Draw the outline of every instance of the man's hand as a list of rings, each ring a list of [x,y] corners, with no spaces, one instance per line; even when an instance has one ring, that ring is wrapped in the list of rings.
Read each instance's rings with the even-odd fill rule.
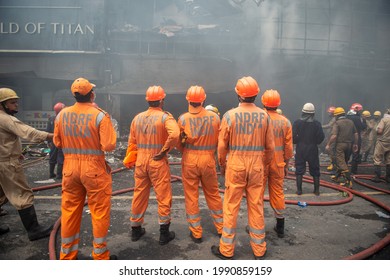
[[[162,159],[166,156],[167,152],[168,151],[164,151],[162,152],[161,152],[153,156],[153,160],[158,161]]]
[[[220,171],[221,175],[225,175],[225,170],[226,166],[220,166]]]
[[[287,177],[288,173],[288,167],[287,163],[284,167],[284,177]]]
[[[357,144],[353,144],[353,145],[352,149],[355,154],[358,150],[358,145]]]

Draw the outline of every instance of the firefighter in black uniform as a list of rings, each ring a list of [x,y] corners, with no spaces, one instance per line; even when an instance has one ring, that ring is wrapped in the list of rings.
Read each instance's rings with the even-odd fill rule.
[[[367,125],[363,118],[362,119],[361,112],[363,111],[363,107],[361,104],[357,103],[353,103],[351,106],[350,110],[347,114],[347,118],[352,120],[353,121],[358,134],[358,141],[357,146],[358,144],[357,151],[352,151],[351,170],[351,174],[357,174],[358,164],[361,163],[361,157],[360,153],[362,141],[361,135],[362,131],[366,129]]]
[[[315,106],[311,103],[307,103],[303,106],[301,118],[295,121],[293,125],[293,144],[296,144],[295,165],[296,170],[295,172],[296,176],[297,192],[298,196],[302,194],[302,184],[303,176],[306,171],[306,162],[308,162],[310,175],[313,177],[314,185],[314,195],[320,195],[319,189],[320,183],[320,170],[318,146],[324,140],[325,136],[320,122],[314,119],[315,111]]]

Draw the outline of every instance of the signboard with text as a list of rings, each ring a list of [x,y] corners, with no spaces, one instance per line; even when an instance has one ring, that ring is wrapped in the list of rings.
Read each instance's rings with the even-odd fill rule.
[[[98,50],[102,43],[104,6],[104,0],[53,0],[49,1],[13,0],[2,0],[0,3],[0,50],[6,51],[31,50],[76,51],[94,51]]]

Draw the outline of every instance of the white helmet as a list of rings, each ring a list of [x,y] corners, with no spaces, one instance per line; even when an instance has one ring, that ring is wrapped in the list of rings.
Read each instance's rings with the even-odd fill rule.
[[[311,103],[308,103],[304,104],[304,105],[302,109],[302,112],[305,113],[314,114],[315,112],[315,108],[313,104]]]
[[[212,104],[210,104],[206,106],[205,109],[209,111],[211,111],[219,115],[220,115],[218,108]]]

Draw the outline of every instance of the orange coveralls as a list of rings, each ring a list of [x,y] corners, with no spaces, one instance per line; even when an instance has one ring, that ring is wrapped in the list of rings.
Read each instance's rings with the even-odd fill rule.
[[[114,150],[116,146],[116,134],[111,122],[110,116],[102,110],[94,107],[91,103],[77,103],[72,106],[63,109],[56,119],[53,142],[58,148],[62,149],[65,157],[64,163],[62,184],[61,229],[61,235],[62,241],[60,259],[77,259],[80,230],[80,226],[86,195],[88,199],[88,206],[91,212],[92,225],[94,238],[92,255],[93,259],[109,259],[110,255],[106,240],[110,223],[110,219],[112,184],[111,169],[106,163],[104,152]]]
[[[223,227],[222,236],[220,240],[219,249],[222,254],[228,257],[233,257],[234,253],[237,219],[243,194],[246,194],[250,240],[251,247],[255,256],[263,256],[266,250],[263,199],[265,187],[263,184],[264,170],[264,166],[269,164],[273,156],[274,148],[273,130],[270,118],[264,110],[258,107],[253,103],[240,103],[237,108],[229,110],[223,117],[219,134],[218,151],[218,160],[222,170],[226,165],[225,184],[226,186],[223,203]],[[227,154],[228,158],[226,163]]]
[[[268,113],[270,117],[273,128],[275,147],[275,152],[270,165],[266,166],[264,180],[264,187],[268,183],[270,204],[273,209],[276,218],[283,218],[283,212],[285,208],[285,201],[283,187],[285,173],[284,171],[286,163],[293,155],[292,128],[290,121],[284,116],[279,114],[273,110],[269,110]]]
[[[185,198],[186,216],[190,231],[195,238],[202,238],[202,233],[201,218],[199,207],[199,183],[201,183],[207,204],[212,216],[214,225],[217,230],[218,234],[221,234],[223,225],[222,202],[218,187],[218,179],[216,169],[215,153],[217,148],[220,119],[218,115],[205,109],[202,107],[199,113],[185,113],[179,117],[178,122],[181,132],[184,131],[187,137],[184,147],[178,144],[178,148],[182,151],[182,179],[184,190]]]
[[[155,191],[158,204],[158,216],[159,224],[169,224],[171,219],[170,215],[171,211],[172,197],[170,167],[166,156],[160,161],[153,160],[153,156],[163,151],[167,152],[177,145],[179,138],[180,131],[177,123],[171,114],[162,110],[161,108],[149,107],[147,110],[135,116],[131,124],[128,145],[134,144],[137,145],[137,157],[134,174],[135,186],[132,204],[130,221],[132,227],[141,226],[144,220],[144,215],[147,209],[151,186],[153,186]]]

